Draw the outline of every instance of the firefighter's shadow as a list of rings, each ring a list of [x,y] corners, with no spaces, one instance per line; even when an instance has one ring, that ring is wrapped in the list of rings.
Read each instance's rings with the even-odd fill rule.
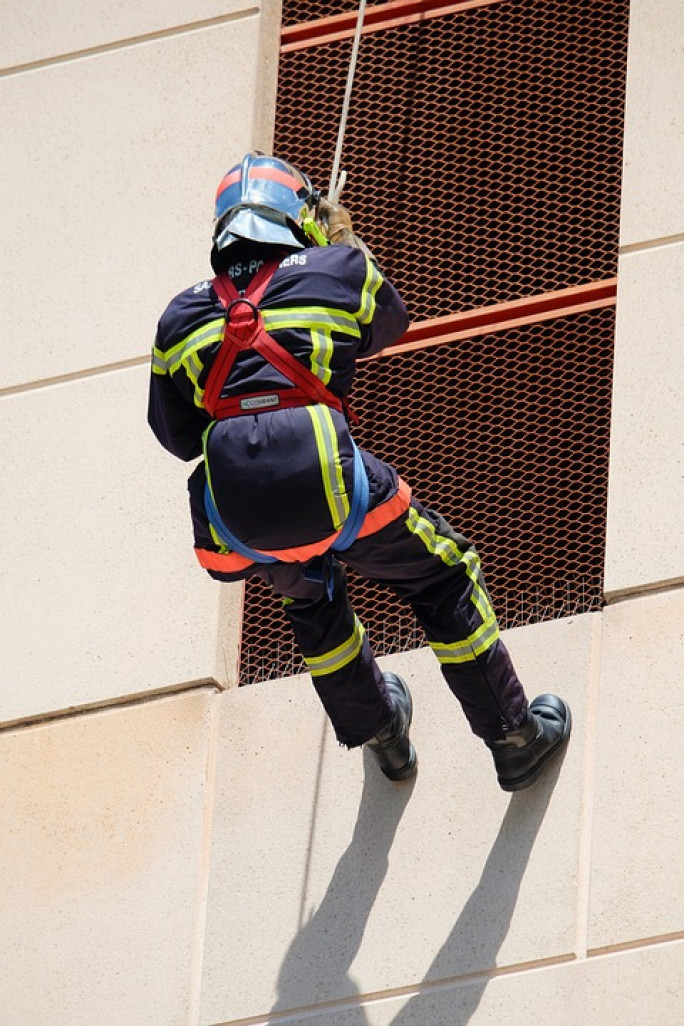
[[[509,931],[521,884],[539,829],[543,821],[560,768],[560,760],[530,789],[512,795],[494,843],[484,865],[479,881],[460,912],[450,933],[435,956],[424,978],[426,984],[455,980],[469,973],[474,976],[468,985],[452,989],[439,988],[439,996],[429,987],[420,990],[400,1009],[390,1026],[415,1026],[419,1021],[452,1026],[466,1026],[478,1008],[497,962],[501,947]],[[541,919],[554,913],[554,909],[542,908],[537,911]]]
[[[349,971],[359,949],[375,901],[387,872],[389,856],[395,833],[413,789],[412,781],[398,786],[381,779],[369,753],[364,753],[366,764],[362,799],[352,840],[341,857],[319,907],[297,933],[283,961],[278,980],[278,996],[270,1014],[303,1010],[317,1004],[325,1020],[325,1003],[342,1001],[345,1009],[338,1007],[331,1021],[349,1026],[368,1026],[361,995]],[[450,933],[434,957],[424,979],[427,983],[450,980],[472,973],[479,974],[467,988],[458,988],[458,1010],[452,991],[443,1020],[435,1006],[432,988],[422,989],[398,1011],[390,1026],[415,1026],[415,1022],[447,1022],[452,1026],[466,1026],[477,1008],[488,982],[486,974],[496,966],[498,953],[508,933],[525,869],[559,772],[558,765],[528,791],[513,795],[476,887],[461,910]],[[410,947],[412,931],[425,935],[420,919],[422,911],[409,901],[413,912],[403,920],[399,934],[383,936],[380,957],[391,960],[393,947]],[[401,883],[410,897],[410,879],[405,878]],[[454,850],[454,872],[458,872],[458,852]],[[449,901],[447,880],[443,899]],[[417,983],[406,979],[403,984]]]
[[[278,997],[271,1013],[288,1011],[339,999],[352,999],[360,993],[349,972],[360,946],[370,914],[387,871],[389,854],[397,828],[413,790],[413,780],[396,786],[382,777],[371,753],[364,749],[364,782],[359,812],[351,841],[339,860],[321,903],[295,936],[286,954],[278,977]],[[365,1026],[366,1018],[362,1008],[353,1004],[344,1015],[345,1026]]]

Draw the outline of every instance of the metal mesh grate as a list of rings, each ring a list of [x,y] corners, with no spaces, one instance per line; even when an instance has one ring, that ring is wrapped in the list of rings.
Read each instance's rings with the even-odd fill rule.
[[[362,39],[342,161],[350,176],[344,199],[386,273],[401,291],[413,317],[421,319],[609,277],[616,273],[628,3],[600,0],[582,4],[552,0],[516,0],[371,34]],[[274,151],[302,166],[327,189],[352,41],[346,40],[281,55]]]
[[[415,321],[609,278],[616,274],[628,0],[515,0],[375,32],[362,40],[342,162],[350,174],[344,200],[387,275],[400,289]],[[364,421],[355,434],[359,443],[396,465],[417,492],[477,544],[501,625],[509,627],[601,607],[602,599],[614,315],[610,307],[452,344],[392,355],[360,365],[352,402]],[[274,152],[295,162],[327,188],[351,48],[351,39],[281,54]],[[279,606],[256,580],[247,584],[243,631],[241,683],[249,683],[303,670]],[[410,616],[390,594],[351,576],[351,598],[379,655],[412,648],[424,641]],[[350,10],[357,4],[284,2],[284,24]]]
[[[299,24],[330,16],[358,10],[360,0],[283,0],[282,11],[282,20],[284,26]]]
[[[354,431],[358,443],[397,466],[421,500],[432,505],[475,542],[483,560],[486,579],[502,626],[511,627],[601,607],[614,320],[612,307],[470,340],[424,348],[360,364],[353,401],[363,423]],[[260,582],[248,582],[243,629],[242,683],[303,671],[280,606]],[[414,648],[423,641],[410,613],[389,592],[350,575],[352,601],[379,655]]]

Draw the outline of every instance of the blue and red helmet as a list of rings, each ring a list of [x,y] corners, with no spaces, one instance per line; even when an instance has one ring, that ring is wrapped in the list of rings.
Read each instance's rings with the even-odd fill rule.
[[[248,239],[259,243],[280,244],[295,248],[303,248],[311,244],[301,227],[302,222],[312,211],[317,201],[317,194],[309,178],[285,161],[258,153],[248,153],[241,163],[230,169],[220,182],[216,193],[215,210],[214,251],[222,251],[240,239]]]

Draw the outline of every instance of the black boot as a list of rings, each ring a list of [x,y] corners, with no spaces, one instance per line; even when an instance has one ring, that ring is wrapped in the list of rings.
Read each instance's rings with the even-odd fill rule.
[[[404,780],[414,775],[417,769],[417,757],[414,747],[409,738],[409,729],[412,717],[412,701],[410,691],[403,679],[392,673],[383,673],[384,680],[394,707],[394,713],[390,724],[381,731],[366,745],[375,755],[382,771],[388,778],[394,781]]]
[[[526,788],[536,780],[551,757],[560,751],[568,741],[571,729],[571,713],[568,705],[557,696],[546,694],[538,697],[530,704],[527,721],[518,729],[508,733],[503,740],[487,743],[492,752],[500,786],[505,791],[517,791]]]

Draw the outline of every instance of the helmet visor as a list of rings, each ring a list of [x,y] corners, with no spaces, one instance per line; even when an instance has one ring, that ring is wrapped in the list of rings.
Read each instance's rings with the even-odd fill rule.
[[[296,236],[284,217],[277,218],[275,211],[267,208],[239,207],[230,211],[224,220],[218,224],[214,242],[215,248],[220,251],[240,239],[248,239],[258,243],[277,244],[300,249],[305,247],[304,242]]]

